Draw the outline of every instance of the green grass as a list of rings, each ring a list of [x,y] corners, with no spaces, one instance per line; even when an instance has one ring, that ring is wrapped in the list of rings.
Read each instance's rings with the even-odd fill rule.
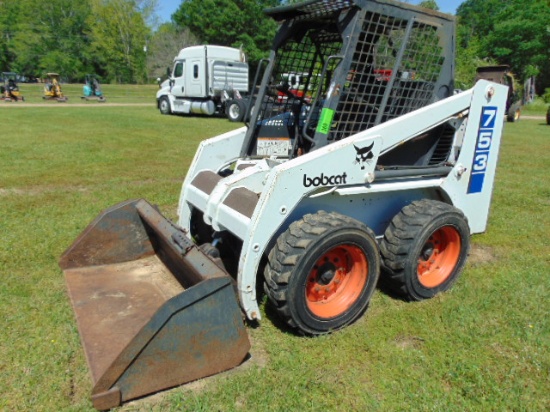
[[[548,104],[545,103],[542,98],[538,97],[536,97],[533,101],[526,105],[522,106],[522,113],[526,115],[533,115],[544,116],[548,108]]]
[[[259,328],[247,328],[253,344],[251,360],[237,370],[124,405],[121,410],[184,411],[322,411],[418,410],[441,411],[487,410],[542,411],[550,409],[550,338],[549,311],[550,189],[545,176],[550,172],[548,128],[541,120],[526,120],[506,125],[488,230],[472,240],[479,258],[472,259],[454,289],[429,301],[409,304],[377,291],[364,318],[339,333],[314,339],[298,337],[279,328],[277,318],[263,303],[264,320]],[[16,110],[0,109],[2,118],[9,118],[10,132],[0,134],[0,234],[0,272],[3,280],[0,286],[0,410],[77,411],[93,410],[89,398],[91,383],[62,275],[56,260],[100,210],[125,199],[143,197],[158,205],[165,214],[174,217],[182,179],[200,140],[236,127],[225,119],[162,116],[151,107],[55,108],[30,107]]]

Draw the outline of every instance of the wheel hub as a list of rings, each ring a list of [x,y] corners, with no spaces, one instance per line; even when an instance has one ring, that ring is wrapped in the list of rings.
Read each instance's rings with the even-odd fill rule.
[[[428,242],[424,247],[422,253],[421,253],[423,260],[427,260],[431,257],[434,252],[434,245],[430,242]]]
[[[456,266],[460,255],[461,243],[460,236],[454,227],[450,226],[444,226],[433,233],[423,247],[418,258],[417,272],[419,281],[424,287],[434,288],[440,285],[447,280]]]
[[[335,265],[330,262],[328,262],[319,267],[318,272],[319,275],[317,279],[320,284],[324,285],[328,285],[333,279],[336,273],[336,269]]]
[[[354,303],[359,296],[367,279],[368,265],[364,253],[360,248],[350,245],[340,245],[326,252],[313,266],[308,277],[305,291],[308,307],[317,316],[328,318],[342,314]]]

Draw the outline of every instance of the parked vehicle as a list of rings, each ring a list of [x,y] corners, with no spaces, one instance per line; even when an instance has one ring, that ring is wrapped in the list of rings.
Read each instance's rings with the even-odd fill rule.
[[[105,102],[106,99],[101,89],[100,83],[97,76],[89,74],[85,75],[85,83],[83,87],[83,96],[80,97],[86,101],[93,100],[100,102]]]
[[[60,102],[66,102],[69,98],[63,94],[61,85],[60,80],[60,75],[56,73],[47,73],[45,82],[44,86],[44,90],[43,99],[46,100],[54,100]]]
[[[240,49],[211,45],[187,47],[181,50],[175,58],[172,70],[168,69],[168,79],[161,84],[156,96],[158,108],[162,114],[190,114],[215,115],[225,115],[232,121],[242,121],[247,102],[242,97],[248,93],[249,85],[249,69],[243,53]]]
[[[510,71],[510,67],[507,65],[498,65],[496,66],[486,66],[477,68],[476,73],[476,81],[483,79],[502,84],[508,86],[508,97],[506,105],[506,120],[509,122],[516,122],[520,120],[522,103],[521,96],[519,92],[520,88],[516,84],[514,76]]]
[[[0,100],[3,100],[7,102],[14,101],[25,100],[24,96],[20,93],[19,87],[17,83],[18,77],[16,73],[12,72],[3,72],[2,75],[4,83],[3,85],[0,85]]]
[[[226,370],[244,361],[250,346],[241,314],[251,321],[261,321],[259,290],[262,286],[275,313],[298,334],[317,335],[330,333],[352,324],[365,313],[380,278],[407,300],[425,300],[451,288],[465,267],[472,235],[486,230],[503,124],[508,87],[481,79],[472,89],[453,95],[455,17],[393,0],[311,0],[266,10],[280,26],[259,84],[253,84],[255,105],[247,126],[201,142],[181,188],[176,225],[143,199],[124,201],[99,214],[60,258],[94,383],[92,398],[97,409],[106,409],[140,396]],[[216,64],[207,62],[207,49],[197,50],[198,58],[178,57],[169,83],[159,98],[160,111],[172,112],[176,101],[189,112],[215,114],[205,77]],[[196,71],[204,101],[185,98]],[[289,79],[299,74],[302,79],[296,94]]]

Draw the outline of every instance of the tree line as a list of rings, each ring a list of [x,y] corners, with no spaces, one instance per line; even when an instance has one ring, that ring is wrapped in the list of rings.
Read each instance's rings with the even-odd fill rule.
[[[81,80],[86,73],[97,73],[105,82],[128,83],[145,83],[162,76],[179,49],[194,44],[215,44],[243,48],[250,62],[256,62],[267,56],[277,27],[276,23],[263,14],[262,9],[297,2],[290,0],[183,0],[169,23],[159,24],[155,16],[158,0],[51,0],[37,4],[36,0],[0,0],[0,71],[15,71],[28,76],[39,76],[49,71],[61,73],[68,81]],[[465,0],[457,9],[456,85],[461,88],[471,87],[475,77],[475,68],[482,65],[507,64],[520,80],[533,76],[537,77],[538,94],[550,85],[550,0]],[[438,10],[437,0],[424,0],[420,5]]]
[[[157,0],[49,0],[45,3],[34,0],[0,0],[0,70],[5,71],[15,71],[28,77],[40,77],[49,72],[58,72],[68,81],[80,80],[88,73],[95,73],[112,82],[143,82],[147,79],[146,64],[146,48],[148,40],[152,34],[151,24]]]

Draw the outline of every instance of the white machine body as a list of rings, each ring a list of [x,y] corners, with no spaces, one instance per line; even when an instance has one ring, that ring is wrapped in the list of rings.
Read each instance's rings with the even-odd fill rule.
[[[209,139],[201,143],[184,182],[178,207],[179,225],[189,230],[192,210],[202,211],[204,221],[216,231],[229,231],[243,242],[238,265],[238,290],[240,303],[249,319],[261,319],[256,294],[256,278],[262,255],[271,248],[278,236],[294,221],[306,214],[322,210],[339,212],[365,223],[380,239],[391,219],[406,205],[418,199],[436,199],[447,203],[461,210],[466,217],[472,234],[484,232],[486,228],[502,132],[507,93],[507,87],[480,80],[473,88],[290,160],[283,157],[241,158],[240,154],[246,132],[246,127]],[[448,170],[437,175],[420,169],[417,174],[401,175],[377,170],[377,163],[380,156],[412,139],[421,139],[425,132],[443,124],[449,124],[454,130],[452,149],[447,160]],[[234,173],[224,178],[218,172],[229,166],[233,167]]]

